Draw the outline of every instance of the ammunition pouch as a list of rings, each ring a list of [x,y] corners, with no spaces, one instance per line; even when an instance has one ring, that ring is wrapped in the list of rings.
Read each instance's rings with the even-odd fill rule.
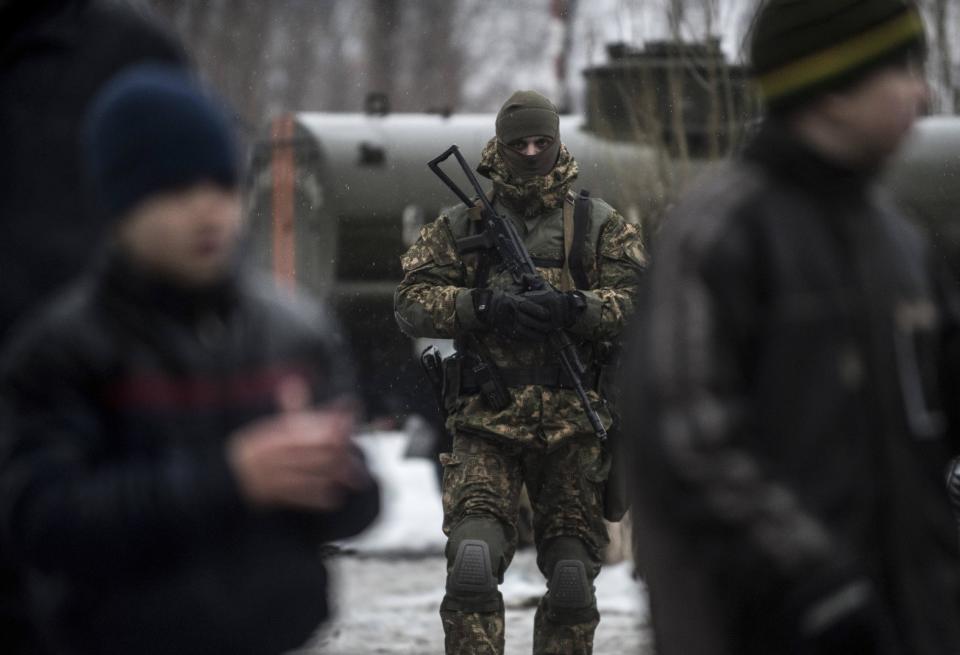
[[[442,389],[443,405],[445,413],[450,414],[456,407],[456,402],[460,394],[460,389],[461,369],[463,365],[464,357],[458,354],[455,354],[443,360],[442,365],[442,374],[443,382]]]
[[[421,366],[433,390],[440,414],[445,418],[445,411],[443,395],[443,369],[442,360],[439,350],[433,346],[429,346],[421,352],[420,359]]]
[[[506,384],[502,378],[500,369],[484,358],[471,355],[457,354],[444,361],[444,406],[448,413],[455,409],[457,399],[463,395],[481,394],[489,408],[495,411],[501,411],[509,407],[513,401]]]

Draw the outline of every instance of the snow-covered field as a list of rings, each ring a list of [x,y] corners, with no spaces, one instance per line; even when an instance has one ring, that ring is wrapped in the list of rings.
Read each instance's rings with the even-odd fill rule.
[[[299,655],[437,654],[443,652],[443,636],[438,612],[444,588],[445,562],[442,553],[444,538],[440,530],[442,513],[435,475],[431,463],[423,459],[405,459],[406,437],[398,432],[360,438],[362,444],[383,488],[383,514],[376,524],[360,537],[343,544],[346,552],[329,560],[337,615]],[[595,654],[633,653],[645,655],[651,652],[645,597],[631,575],[631,563],[625,562],[604,568],[596,582],[601,621],[596,635]],[[532,551],[518,552],[501,588],[507,610],[506,638],[508,655],[531,653],[533,617],[537,601],[546,587]]]
[[[441,553],[446,542],[441,530],[442,509],[438,485],[433,464],[425,458],[405,458],[407,435],[401,432],[381,432],[358,438],[371,468],[381,484],[381,514],[376,523],[358,537],[346,543],[346,547],[367,555],[401,553]]]

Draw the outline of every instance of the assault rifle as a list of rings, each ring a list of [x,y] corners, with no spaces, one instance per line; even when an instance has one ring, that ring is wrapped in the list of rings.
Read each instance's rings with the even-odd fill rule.
[[[477,204],[454,183],[439,166],[453,154],[476,193],[481,204],[481,214],[484,230],[481,236],[485,242],[495,248],[514,281],[525,291],[536,291],[550,289],[549,285],[539,274],[528,250],[512,222],[504,216],[499,215],[490,203],[482,187],[456,145],[452,145],[440,155],[428,163],[429,167],[467,207],[473,207]],[[549,335],[548,342],[559,358],[562,367],[574,389],[597,437],[604,442],[607,438],[607,433],[596,411],[590,403],[582,382],[585,370],[574,345],[568,334],[563,329],[557,329]]]

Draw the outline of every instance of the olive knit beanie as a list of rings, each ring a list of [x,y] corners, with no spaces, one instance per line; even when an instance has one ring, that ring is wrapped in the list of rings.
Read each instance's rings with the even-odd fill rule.
[[[752,70],[767,108],[774,113],[797,106],[812,98],[855,81],[878,66],[899,61],[915,54],[922,56],[925,47],[924,26],[919,10],[913,0],[765,0],[758,12],[753,24],[750,50]]]
[[[556,140],[559,135],[559,113],[555,105],[546,97],[534,91],[516,91],[502,106],[496,118],[496,134],[500,142],[506,144],[521,138],[533,136],[548,136]]]

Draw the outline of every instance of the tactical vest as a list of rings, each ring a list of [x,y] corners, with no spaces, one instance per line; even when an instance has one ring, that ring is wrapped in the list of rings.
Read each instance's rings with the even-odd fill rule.
[[[590,198],[583,191],[579,196],[568,190],[563,206],[544,215],[530,232],[524,236],[524,241],[536,266],[547,269],[562,269],[560,290],[592,289],[598,281],[597,254],[600,232],[614,210],[603,201]],[[449,225],[455,241],[455,247],[467,270],[466,286],[482,289],[487,286],[492,272],[497,270],[499,258],[494,248],[484,238],[479,206],[472,209],[460,205],[448,214]]]

